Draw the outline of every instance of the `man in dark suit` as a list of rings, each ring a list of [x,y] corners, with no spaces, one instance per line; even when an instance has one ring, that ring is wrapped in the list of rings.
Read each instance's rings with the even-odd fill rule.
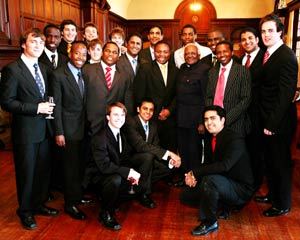
[[[185,45],[184,53],[185,63],[181,67],[177,76],[176,83],[177,81],[176,104],[178,147],[179,155],[181,156],[183,164],[184,172],[188,171],[193,168],[200,166],[202,158],[202,142],[204,131],[205,131],[202,116],[202,112],[205,106],[205,97],[208,78],[209,65],[202,62],[199,56],[199,51],[196,45],[192,43]]]
[[[150,158],[153,162],[152,183],[162,178],[167,176],[171,174],[171,169],[174,167],[178,168],[181,164],[181,160],[179,156],[174,153],[170,151],[165,150],[160,147],[157,126],[156,122],[152,119],[154,111],[154,104],[152,99],[148,98],[143,98],[137,109],[138,114],[132,118],[127,118],[124,131],[129,142],[134,150],[134,155],[138,156],[142,159]]]
[[[70,60],[67,65],[59,68],[53,73],[52,80],[52,85],[54,98],[56,105],[54,112],[55,139],[57,144],[62,150],[62,161],[64,185],[65,213],[66,212],[73,218],[81,220],[85,219],[85,214],[78,209],[76,205],[79,203],[82,197],[81,181],[82,183],[84,165],[83,148],[85,132],[85,108],[86,94],[84,82],[82,76],[81,69],[86,61],[87,53],[87,48],[83,42],[74,42],[71,47],[71,51],[69,55]]]
[[[39,29],[33,28],[24,32],[20,41],[23,52],[19,59],[3,68],[2,73],[2,78],[0,84],[0,99],[1,107],[12,114],[12,133],[13,151],[16,175],[17,193],[19,206],[17,213],[24,228],[29,229],[33,229],[37,227],[34,215],[38,214],[50,216],[54,216],[58,214],[57,210],[45,206],[44,203],[47,199],[50,176],[50,162],[48,148],[48,138],[50,134],[50,122],[44,118],[49,114],[52,114],[54,104],[46,102],[48,89],[46,66],[37,61],[43,51],[45,42],[45,37]]]
[[[260,117],[260,91],[262,79],[261,78],[263,57],[264,53],[262,49],[260,49],[259,45],[259,38],[258,33],[253,27],[247,27],[241,30],[240,37],[241,45],[245,52],[245,54],[241,57],[240,61],[245,67],[249,69],[251,76],[251,102],[247,111],[251,122],[251,129],[249,133],[246,137],[246,141],[250,156],[255,183],[254,184],[257,190],[262,183],[264,174],[263,153],[263,132],[262,125]]]
[[[158,120],[158,129],[161,146],[166,149],[170,149],[172,151],[176,151],[177,147],[176,136],[175,105],[176,81],[177,68],[170,60],[170,47],[167,42],[161,41],[156,44],[154,48],[156,60],[149,63],[142,64],[138,72],[133,84],[134,99],[136,104],[140,103],[143,98],[146,97],[152,98],[156,107],[154,114],[154,120]]]
[[[209,77],[206,96],[206,105],[208,106],[214,104],[222,107],[226,110],[227,116],[226,122],[228,127],[244,136],[246,135],[250,128],[250,122],[247,116],[247,111],[251,98],[251,77],[248,69],[232,60],[233,51],[233,47],[231,43],[227,41],[220,41],[216,47],[216,53],[219,64],[218,64],[209,71]]]
[[[93,137],[92,141],[93,167],[95,171],[92,180],[96,184],[98,185],[101,193],[101,210],[99,220],[103,223],[105,227],[115,230],[121,229],[121,225],[117,221],[114,216],[114,212],[120,199],[120,195],[124,195],[128,191],[130,183],[135,186],[135,192],[137,195],[141,204],[148,208],[154,208],[155,204],[148,195],[151,187],[151,175],[153,166],[153,162],[148,159],[141,159],[137,157],[130,156],[131,149],[126,137],[121,129],[125,121],[126,114],[127,112],[125,107],[122,103],[118,102],[110,104],[107,108],[107,116],[108,124]]]
[[[263,42],[267,49],[264,56],[263,61],[261,95],[260,107],[262,119],[264,138],[264,155],[266,166],[269,192],[267,196],[262,196],[260,200],[264,202],[271,202],[272,206],[263,212],[264,216],[270,217],[277,216],[288,213],[291,207],[292,167],[292,162],[290,148],[293,135],[295,131],[297,115],[295,104],[293,100],[296,89],[297,82],[298,66],[297,60],[292,50],[283,43],[282,39],[284,26],[278,16],[274,14],[270,14],[261,19],[260,24],[260,29]]]
[[[86,103],[87,107],[87,117],[91,135],[94,135],[98,131],[104,127],[106,108],[111,103],[119,101],[125,104],[129,112],[132,113],[132,103],[133,105],[131,83],[130,78],[123,68],[116,64],[119,57],[119,49],[116,43],[112,42],[107,42],[103,47],[103,54],[100,63],[86,65],[83,70],[85,76],[87,81],[87,99]]]
[[[163,28],[159,25],[155,25],[150,27],[147,37],[150,43],[150,46],[147,48],[141,50],[139,54],[140,62],[141,64],[146,63],[150,63],[155,60],[154,49],[155,44],[162,40],[163,40]]]
[[[129,36],[126,42],[127,51],[123,54],[120,57],[118,61],[118,65],[124,69],[130,77],[132,83],[137,72],[139,67],[139,59],[138,55],[142,48],[142,36],[138,33],[134,33]]]
[[[205,163],[199,167],[185,174],[185,181],[189,188],[184,189],[181,195],[181,200],[185,203],[200,206],[200,216],[201,224],[192,230],[192,235],[204,235],[218,229],[217,214],[218,209],[221,203],[228,206],[240,206],[246,203],[251,197],[253,193],[253,178],[249,158],[244,140],[241,136],[225,126],[226,122],[225,109],[215,105],[206,107],[204,111],[204,121],[205,127],[210,135],[207,140],[205,146]]]
[[[70,19],[65,19],[67,20],[63,20],[60,25],[60,29],[62,37],[61,41],[58,47],[58,52],[68,57],[68,55],[71,49],[72,43],[76,40],[77,34],[77,27],[76,23],[72,20]]]
[[[48,66],[51,70],[53,70],[57,68],[66,64],[68,60],[68,58],[64,55],[60,53],[58,53],[57,49],[61,41],[61,35],[59,27],[53,24],[48,24],[44,29],[43,31],[46,38],[44,51],[40,57],[39,56],[39,61],[43,63]]]

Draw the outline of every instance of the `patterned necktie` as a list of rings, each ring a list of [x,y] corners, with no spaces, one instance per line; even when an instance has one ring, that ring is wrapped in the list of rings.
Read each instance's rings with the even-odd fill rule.
[[[107,87],[110,91],[112,84],[111,72],[112,68],[110,67],[106,67],[105,69],[106,71],[105,76]]]
[[[214,154],[216,143],[216,136],[212,136],[211,143],[212,151]]]
[[[247,59],[245,65],[246,68],[249,68],[251,64],[250,60],[251,56],[250,54],[247,54]]]
[[[77,82],[82,98],[84,94],[84,85],[82,75],[80,71],[78,71],[77,76],[78,76],[78,80]]]
[[[217,85],[215,93],[214,101],[214,105],[217,105],[223,107],[223,103],[225,87],[225,74],[226,68],[221,68],[221,73],[218,79]]]
[[[263,65],[267,62],[270,56],[269,52],[267,51],[266,51],[263,58]]]
[[[45,92],[45,90],[43,85],[42,80],[39,73],[38,69],[38,65],[36,62],[33,66],[35,70],[35,81],[39,89],[39,91],[42,97],[44,96]]]
[[[51,64],[52,62],[53,69],[56,69],[57,65],[55,61],[55,54],[53,54],[52,56],[51,54],[51,60],[52,58]]]

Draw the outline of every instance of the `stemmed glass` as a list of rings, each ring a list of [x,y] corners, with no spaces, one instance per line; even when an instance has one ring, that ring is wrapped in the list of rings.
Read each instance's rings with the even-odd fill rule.
[[[54,98],[52,96],[48,96],[48,102],[50,103],[54,103]],[[44,119],[53,119],[55,118],[51,115],[53,114],[50,114]]]
[[[129,178],[129,182],[131,183],[130,190],[129,188],[128,194],[132,195],[136,193],[133,188],[134,179],[133,178]]]

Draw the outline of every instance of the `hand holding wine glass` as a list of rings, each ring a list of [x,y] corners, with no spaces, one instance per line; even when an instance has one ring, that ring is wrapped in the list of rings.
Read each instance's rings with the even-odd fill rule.
[[[55,106],[54,99],[52,96],[48,96],[48,99],[49,107],[53,107],[52,108]],[[51,113],[45,118],[48,119],[54,119],[54,116],[53,118],[52,113]]]

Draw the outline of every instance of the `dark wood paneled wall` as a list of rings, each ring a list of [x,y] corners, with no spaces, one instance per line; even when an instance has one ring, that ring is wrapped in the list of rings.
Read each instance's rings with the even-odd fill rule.
[[[0,69],[8,63],[14,60],[20,54],[19,39],[21,32],[30,27],[37,27],[42,28],[48,23],[53,23],[58,24],[64,19],[73,19],[81,29],[86,22],[94,22],[98,28],[100,39],[104,42],[108,40],[108,35],[112,28],[118,26],[123,28],[126,34],[136,32],[140,32],[143,36],[144,41],[147,41],[147,35],[149,28],[153,25],[160,24],[164,30],[164,37],[170,44],[173,49],[180,47],[180,19],[165,19],[161,20],[155,19],[143,20],[127,20],[109,11],[110,7],[105,0],[0,0]],[[227,38],[236,42],[239,35],[238,30],[245,26],[252,26],[257,27],[259,19],[216,19],[210,21],[210,28],[215,29],[219,29],[224,32]],[[199,32],[197,40],[202,43],[206,43],[206,32]]]

